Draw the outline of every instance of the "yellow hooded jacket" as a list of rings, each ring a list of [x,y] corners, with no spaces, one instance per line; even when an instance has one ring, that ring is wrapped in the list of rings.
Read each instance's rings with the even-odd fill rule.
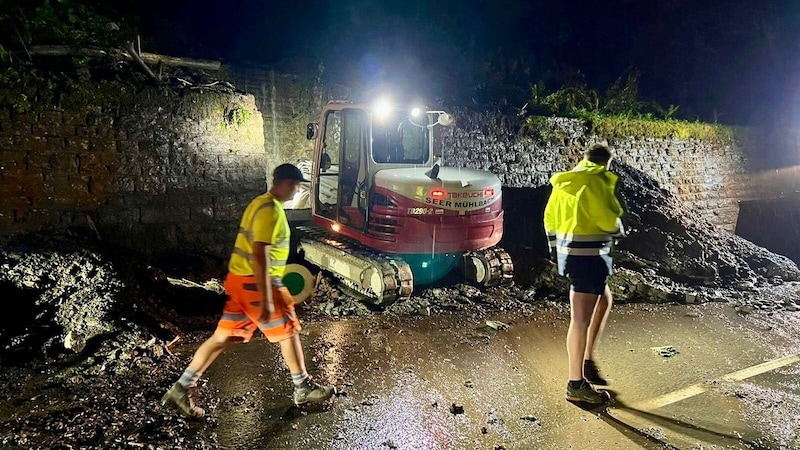
[[[550,178],[553,189],[545,209],[544,226],[551,250],[555,248],[561,270],[562,260],[567,256],[609,256],[613,239],[625,235],[620,218],[625,213],[615,194],[618,176],[606,170],[605,166],[600,165],[584,159],[571,171],[557,173]]]

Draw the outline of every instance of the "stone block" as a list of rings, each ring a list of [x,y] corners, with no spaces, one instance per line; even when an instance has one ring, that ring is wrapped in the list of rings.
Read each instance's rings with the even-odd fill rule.
[[[192,206],[190,210],[190,219],[193,221],[211,221],[215,219],[214,208],[210,205],[206,206]]]
[[[23,227],[27,230],[38,230],[58,223],[58,211],[54,211],[49,209],[29,209],[27,210],[17,210],[15,216],[15,225]]]
[[[0,196],[0,210],[17,210],[15,209],[23,210],[27,209],[31,207],[31,203],[30,199],[26,196],[21,194],[14,195],[13,193],[9,195],[4,195]]]
[[[34,136],[51,137],[59,137],[63,135],[62,131],[63,126],[60,121],[56,122],[49,123],[37,122],[31,126],[31,131]]]
[[[151,162],[147,162],[141,166],[141,171],[142,177],[146,178],[157,179],[166,179],[166,166],[164,165],[155,164]]]
[[[15,123],[32,125],[38,121],[38,115],[33,112],[26,112],[24,113],[14,113],[11,117],[12,121]]]
[[[84,115],[76,111],[64,110],[62,113],[62,124],[66,126],[70,126],[74,128],[76,126],[85,124],[85,120]]]
[[[221,191],[220,183],[216,182],[212,182],[200,180],[192,180],[190,177],[189,182],[189,187],[190,189],[199,193],[217,193]]]
[[[0,151],[0,175],[7,173],[12,173],[26,170],[27,162],[27,155],[25,151],[9,150]]]
[[[20,181],[19,174],[20,173],[16,168],[6,169],[0,162],[0,197],[18,195],[22,195],[23,191],[23,186]]]
[[[10,134],[1,133],[0,136],[0,152],[5,151],[11,151],[15,150],[14,141],[14,136]]]
[[[168,223],[179,223],[188,221],[190,216],[190,211],[188,206],[182,206],[175,205],[168,207],[141,207],[141,223],[145,224]]]
[[[4,210],[0,209],[0,235],[9,234],[13,233],[15,230],[15,210]]]
[[[185,191],[189,187],[188,177],[180,176],[167,176],[167,192],[171,193],[177,191]]]
[[[101,227],[111,225],[115,225],[120,223],[120,214],[122,210],[114,207],[109,207],[100,209],[97,213],[96,224]],[[138,209],[137,211],[137,217],[138,215]]]
[[[117,145],[116,141],[109,139],[100,139],[98,140],[93,140],[89,141],[88,149],[93,152],[111,153],[115,153],[117,150]]]
[[[5,173],[2,175],[3,184],[14,185],[22,186],[23,191],[27,191],[33,187],[41,187],[44,183],[44,177],[42,173],[34,170],[24,171]]]
[[[134,155],[132,156],[138,155],[138,151],[139,151],[137,143],[133,141],[122,139],[116,140],[116,151],[121,154],[128,155]]]
[[[119,177],[121,178],[116,178],[114,183],[117,192],[128,193],[135,191],[135,179],[128,177]]]
[[[162,178],[142,175],[142,177],[134,179],[135,188],[135,192],[151,194],[162,194],[166,193],[166,180]]]
[[[75,136],[81,138],[94,138],[98,136],[97,129],[96,127],[87,125],[79,125],[75,127]]]
[[[186,168],[184,165],[170,163],[170,164],[166,169],[166,175],[170,177],[183,177],[188,179]]]
[[[88,180],[88,193],[99,200],[104,198],[105,200],[108,195],[113,193],[113,190],[109,190],[111,180],[110,178],[102,177],[90,177]]]
[[[214,218],[217,220],[239,220],[246,206],[247,205],[241,205],[237,202],[217,202],[214,206]]]

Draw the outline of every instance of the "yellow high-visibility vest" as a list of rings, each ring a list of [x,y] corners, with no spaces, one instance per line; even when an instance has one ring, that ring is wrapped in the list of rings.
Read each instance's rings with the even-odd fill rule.
[[[284,273],[290,251],[290,230],[284,209],[281,203],[269,193],[255,197],[248,206],[243,214],[228,268],[230,272],[237,275],[246,276],[254,274],[254,267],[250,260],[255,242],[261,242],[269,245],[269,275],[273,277],[273,286],[282,286],[280,280]]]
[[[545,209],[544,224],[550,247],[556,247],[558,253],[581,256],[588,256],[608,254],[611,242],[615,236],[623,236],[624,232],[620,218],[625,213],[615,194],[618,176],[606,170],[605,167],[584,159],[571,171],[557,173],[550,178],[553,189]]]

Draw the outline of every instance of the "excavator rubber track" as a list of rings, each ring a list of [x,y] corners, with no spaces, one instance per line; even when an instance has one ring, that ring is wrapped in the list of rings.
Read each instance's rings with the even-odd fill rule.
[[[349,238],[329,232],[321,227],[311,225],[296,227],[300,240],[299,245],[304,254],[304,258],[311,263],[334,274],[347,288],[361,295],[367,300],[377,305],[384,306],[410,297],[413,290],[413,277],[411,267],[400,258],[371,249]]]
[[[471,251],[464,254],[462,262],[466,276],[470,281],[479,285],[488,286],[492,286],[504,284],[510,284],[513,280],[513,274],[514,268],[510,255],[503,249],[499,247],[491,247],[486,249]]]

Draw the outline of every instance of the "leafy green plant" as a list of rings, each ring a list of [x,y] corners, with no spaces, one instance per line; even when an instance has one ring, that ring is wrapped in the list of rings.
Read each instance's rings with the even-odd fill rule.
[[[117,47],[131,39],[135,33],[119,21],[115,21],[98,11],[97,7],[89,0],[5,0],[3,10],[0,14],[0,59],[8,59],[11,54],[15,54],[19,58],[25,57],[31,45],[61,44],[83,46]]]
[[[622,77],[618,78],[612,86],[607,91],[602,100],[602,111],[609,114],[624,114],[634,112],[642,112],[644,108],[645,104],[639,100],[638,87],[639,72],[633,72],[628,75],[626,79]],[[594,108],[596,110],[601,108]]]
[[[226,128],[235,126],[236,127],[240,127],[248,123],[252,115],[251,111],[244,109],[238,108],[234,108],[227,111],[225,115],[225,124]]]
[[[578,118],[585,120],[589,132],[608,139],[633,137],[644,138],[661,138],[692,139],[727,142],[733,138],[731,129],[724,127],[694,121],[680,120],[676,118],[680,106],[672,105],[665,109],[654,102],[647,102],[640,99],[638,87],[639,73],[631,70],[626,76],[621,77],[601,96],[597,90],[588,87],[579,72],[572,73],[571,81],[552,93],[547,93],[543,82],[531,86],[531,99],[529,103],[532,111],[539,115],[527,117],[523,129],[524,133],[546,140],[555,139],[555,132],[550,129],[544,116],[553,115]]]

